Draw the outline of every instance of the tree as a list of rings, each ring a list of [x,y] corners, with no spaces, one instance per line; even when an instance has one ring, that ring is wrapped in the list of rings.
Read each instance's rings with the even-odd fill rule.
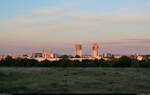
[[[68,58],[68,55],[63,55],[59,57],[62,58],[64,60],[68,60],[69,56]]]
[[[112,59],[108,62],[110,63],[112,67],[117,67],[118,63],[118,59],[112,58],[114,59]]]
[[[52,66],[51,61],[47,60],[44,60],[40,62],[40,66],[45,67],[47,67]]]
[[[132,61],[129,57],[125,56],[121,56],[123,57],[119,58],[118,62],[118,66],[121,67],[130,67]]]
[[[131,66],[132,67],[139,67],[139,63],[138,60],[134,59],[132,59]]]
[[[14,64],[15,60],[10,56],[7,56],[5,59],[5,65],[10,66],[13,64]]]
[[[78,55],[76,55],[75,58],[80,58],[80,56]]]

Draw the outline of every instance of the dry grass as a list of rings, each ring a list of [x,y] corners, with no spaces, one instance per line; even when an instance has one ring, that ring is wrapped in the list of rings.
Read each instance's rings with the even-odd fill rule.
[[[18,68],[13,67],[9,68],[0,68],[0,92],[3,93],[54,93],[130,93],[145,92],[149,92],[150,94],[150,69],[136,68]]]

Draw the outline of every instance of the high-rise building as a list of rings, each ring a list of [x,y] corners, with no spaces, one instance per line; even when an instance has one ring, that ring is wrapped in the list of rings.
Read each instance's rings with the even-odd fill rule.
[[[75,44],[75,56],[77,56],[77,55],[81,57],[82,55],[82,48],[81,44]]]
[[[46,51],[44,50],[42,50],[42,57],[45,58],[46,58]]]
[[[99,55],[99,47],[97,43],[93,43],[92,50],[92,57],[98,57]]]

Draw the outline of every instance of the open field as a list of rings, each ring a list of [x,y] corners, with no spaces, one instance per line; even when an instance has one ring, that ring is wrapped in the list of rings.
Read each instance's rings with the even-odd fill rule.
[[[0,92],[3,93],[32,93],[127,93],[150,92],[150,69],[138,68],[34,68],[27,68],[3,67],[5,68],[0,68]]]

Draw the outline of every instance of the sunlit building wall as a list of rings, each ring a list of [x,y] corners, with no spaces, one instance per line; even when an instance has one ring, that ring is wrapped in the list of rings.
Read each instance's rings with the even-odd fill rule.
[[[42,50],[42,57],[45,58],[46,58],[46,51],[44,50]]]
[[[99,56],[99,47],[97,43],[93,43],[92,50],[92,57],[96,57],[95,58]]]
[[[81,44],[75,44],[75,56],[77,56],[77,55],[81,57],[82,55],[82,48]]]

